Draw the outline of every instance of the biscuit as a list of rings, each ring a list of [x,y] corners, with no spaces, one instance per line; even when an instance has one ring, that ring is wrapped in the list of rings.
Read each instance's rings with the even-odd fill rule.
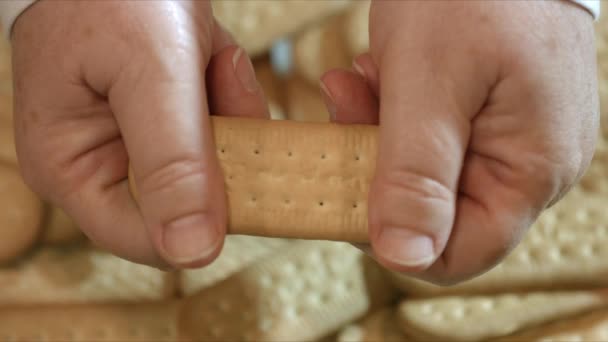
[[[136,304],[74,305],[41,306],[31,307],[0,307],[0,341],[5,342],[11,341],[18,342],[41,341],[80,341],[84,342],[95,341],[139,341],[143,342],[156,341],[176,341],[180,339],[177,329],[177,322],[178,302],[160,302],[151,304],[140,303]]]
[[[73,242],[84,238],[84,236],[74,221],[60,208],[51,206],[48,211],[48,215],[44,229],[43,238],[43,242],[50,244],[60,244]]]
[[[359,0],[361,1],[356,1],[352,7],[348,9],[345,15],[345,35],[348,48],[351,57],[353,57],[368,51],[369,49],[369,13],[371,1],[367,0]]]
[[[253,264],[257,260],[271,254],[290,243],[288,240],[272,238],[255,237],[251,236],[230,235],[226,237],[222,251],[218,258],[208,265],[199,269],[190,269],[182,270],[179,275],[180,292],[185,296],[191,296],[208,287],[221,281]]]
[[[293,45],[294,51],[294,65],[295,71],[312,85],[318,88],[319,81],[322,75],[328,70],[338,68],[349,68],[351,64],[351,58],[346,43],[344,32],[344,15],[339,15],[331,18],[319,25],[302,32],[295,37]]]
[[[574,318],[560,320],[538,327],[530,329],[502,338],[493,340],[497,342],[518,341],[559,342],[584,341],[608,341],[608,309],[599,310]]]
[[[372,313],[356,323],[347,325],[337,334],[336,342],[365,342],[369,341],[378,342],[395,342],[410,341],[411,339],[405,336],[401,330],[395,316],[395,307],[386,307]]]
[[[604,198],[587,193],[582,193],[575,189],[562,200],[543,214],[512,253],[494,268],[486,273],[471,280],[449,287],[437,286],[405,276],[390,273],[397,286],[410,296],[419,297],[460,294],[486,294],[510,292],[578,289],[608,286],[608,278],[603,275],[608,274],[608,236],[608,215]]]
[[[593,292],[589,291],[515,294],[503,294],[495,296],[452,297],[416,300],[404,300],[400,305],[398,311],[399,320],[403,330],[411,336],[427,341],[481,341],[508,335],[528,327],[536,326],[562,318],[575,316],[601,307],[605,307],[608,303],[608,292],[605,290]]]
[[[280,1],[270,0],[244,1],[235,1],[213,0],[212,4],[215,17],[234,37],[237,42],[247,51],[250,56],[257,56],[269,49],[275,40],[295,33],[309,26],[321,21],[326,17],[344,10],[352,3],[346,0],[334,0],[330,1],[318,0],[284,0]]]
[[[363,257],[359,251],[346,243],[309,241],[298,241],[258,261],[253,265],[185,300],[180,317],[180,330],[194,340],[201,341],[306,341],[321,338],[336,330],[344,324],[360,317],[373,305],[381,305],[372,294],[393,292],[384,280],[377,277],[367,277],[366,264],[361,262]]]
[[[35,243],[37,238],[41,232],[44,211],[42,202],[29,188],[23,181],[18,171],[15,167],[0,162],[0,209],[0,265],[14,260],[22,255],[30,249]]]
[[[233,234],[252,235],[272,237],[359,242],[368,242],[367,195],[375,166],[377,139],[377,127],[362,125],[344,125],[294,122],[287,120],[268,120],[221,117],[211,118],[218,157],[225,178],[228,201],[228,233]],[[133,195],[137,199],[137,190],[134,183],[130,182]]]
[[[138,302],[162,300],[170,298],[175,294],[175,287],[172,275],[150,267],[132,263],[109,254],[95,250],[86,246],[65,246],[61,248],[40,248],[32,256],[9,267],[0,268],[0,306],[35,304],[61,304],[107,302]]]
[[[302,122],[329,122],[330,115],[321,95],[321,90],[317,82],[313,85],[308,82],[304,79],[298,76],[294,76],[289,78],[286,85],[287,91],[287,119]]]

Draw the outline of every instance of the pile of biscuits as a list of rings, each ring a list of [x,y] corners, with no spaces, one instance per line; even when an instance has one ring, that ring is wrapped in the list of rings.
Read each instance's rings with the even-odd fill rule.
[[[24,185],[17,168],[12,131],[12,103],[9,46],[3,40],[0,45],[0,236],[0,341],[380,341],[608,341],[608,196],[608,125],[602,125],[602,138],[589,171],[578,186],[558,204],[543,214],[522,242],[499,266],[482,276],[452,287],[440,287],[386,271],[348,243],[270,238],[235,235],[228,236],[221,256],[209,266],[198,270],[166,272],[124,261],[90,245],[75,225],[61,210],[43,202]],[[367,49],[367,1],[310,1],[298,0],[241,2],[216,0],[213,5],[217,16],[254,58],[255,70],[268,98],[273,120],[327,121],[329,117],[318,89],[318,80],[325,69],[350,66],[353,57]],[[596,27],[603,118],[608,118],[608,15]]]

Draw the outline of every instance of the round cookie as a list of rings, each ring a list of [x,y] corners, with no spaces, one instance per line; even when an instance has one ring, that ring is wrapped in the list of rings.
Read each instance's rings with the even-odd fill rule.
[[[47,224],[46,222],[43,242],[51,244],[59,244],[72,242],[80,239],[84,236],[76,224],[61,208],[55,207],[51,207],[49,213]]]
[[[14,135],[12,124],[12,119],[10,121],[8,117],[4,117],[5,107],[2,106],[6,103],[4,100],[5,96],[0,94],[0,162],[8,163],[13,165],[17,165],[17,157],[15,148]]]
[[[0,163],[0,263],[5,263],[13,260],[17,258],[27,251],[35,242],[41,230],[43,215],[43,205],[41,201],[27,186],[23,181],[17,169],[6,164]]]

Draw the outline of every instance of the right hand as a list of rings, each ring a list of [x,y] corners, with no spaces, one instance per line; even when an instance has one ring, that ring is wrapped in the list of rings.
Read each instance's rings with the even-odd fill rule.
[[[209,2],[71,1],[67,2],[37,2],[19,17],[12,31],[17,154],[25,181],[39,194],[65,210],[93,242],[123,258],[157,267],[199,267],[208,264],[220,253],[226,229],[227,215],[223,177],[216,156],[209,119],[209,112],[225,115],[267,117],[268,111],[265,99],[246,54],[215,21]],[[130,163],[138,190],[138,204],[134,201],[128,189],[127,176]]]

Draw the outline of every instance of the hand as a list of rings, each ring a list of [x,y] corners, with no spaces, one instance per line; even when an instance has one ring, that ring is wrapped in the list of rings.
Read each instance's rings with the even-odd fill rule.
[[[569,2],[554,1],[526,2],[447,1],[443,2],[377,1],[372,4],[370,16],[370,53],[357,58],[354,65],[358,73],[331,70],[322,79],[334,120],[343,123],[379,123],[379,147],[376,173],[369,195],[370,238],[374,257],[387,268],[440,284],[448,284],[467,279],[491,268],[513,248],[541,211],[562,197],[586,170],[592,157],[598,126],[598,103],[592,18],[588,13]]]
[[[159,267],[198,267],[211,262],[221,250],[226,229],[226,199],[223,180],[211,134],[209,113],[265,117],[269,114],[263,93],[257,82],[248,56],[234,44],[230,36],[215,22],[209,2],[87,1],[83,2],[39,2],[23,13],[16,23],[12,35],[14,60],[16,141],[18,155],[24,178],[35,191],[66,210],[93,242],[126,259]],[[129,161],[132,166],[139,196],[139,208],[130,195],[126,179]]]

